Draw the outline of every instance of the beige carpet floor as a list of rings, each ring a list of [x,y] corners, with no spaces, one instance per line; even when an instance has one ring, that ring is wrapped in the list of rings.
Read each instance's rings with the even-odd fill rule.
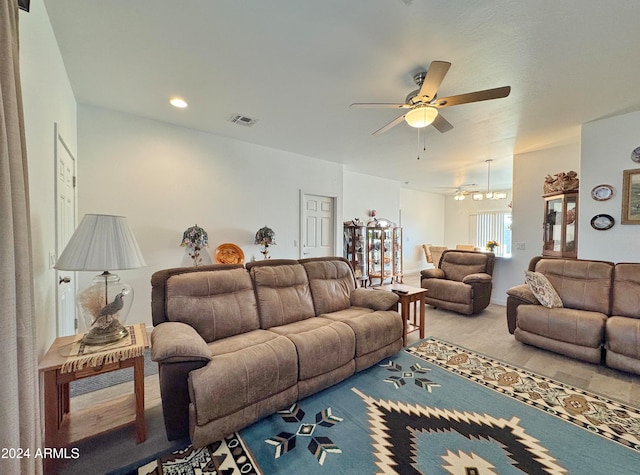
[[[640,408],[640,377],[607,368],[603,366],[580,362],[566,357],[519,343],[508,332],[506,322],[506,309],[502,306],[492,304],[479,315],[469,317],[427,307],[425,336],[433,336],[583,389],[635,406]],[[99,436],[79,445],[80,458],[67,462],[59,469],[62,474],[104,473],[152,455],[170,446],[164,434],[157,375],[145,377],[145,397],[148,440],[136,446],[133,429],[123,429],[110,434]],[[125,383],[102,390],[72,398],[71,411],[132,390],[132,383]],[[404,278],[404,284],[419,286],[419,275],[409,275]],[[409,335],[409,344],[420,340],[416,332]]]

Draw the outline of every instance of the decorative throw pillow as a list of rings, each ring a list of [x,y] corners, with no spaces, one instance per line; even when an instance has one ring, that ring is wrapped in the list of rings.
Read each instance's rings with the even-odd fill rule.
[[[532,292],[541,304],[542,305],[548,308],[559,308],[563,307],[562,301],[552,285],[543,273],[528,271],[526,273],[525,281]]]

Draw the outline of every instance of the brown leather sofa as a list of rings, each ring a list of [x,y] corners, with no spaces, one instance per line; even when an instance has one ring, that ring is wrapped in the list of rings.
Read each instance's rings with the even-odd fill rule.
[[[300,260],[269,260],[240,265],[219,265],[161,270],[152,275],[152,359],[158,362],[160,387],[167,437],[172,440],[189,436],[194,445],[200,447],[220,439],[268,415],[291,405],[296,401],[332,385],[400,350],[402,346],[402,318],[395,309],[397,296],[392,293],[356,288],[352,267],[343,257]]]
[[[428,290],[425,299],[426,303],[435,307],[453,311],[467,315],[479,313],[489,305],[492,291],[492,275],[496,256],[492,253],[457,250],[445,250],[435,268],[421,271],[421,287]]]
[[[541,305],[526,284],[510,288],[507,293],[507,318],[508,328],[518,341],[593,363],[604,363],[608,366],[640,375],[640,263],[615,263],[590,260],[545,258],[537,256],[530,261],[528,270],[543,273],[552,285],[562,301],[563,308],[547,308]]]

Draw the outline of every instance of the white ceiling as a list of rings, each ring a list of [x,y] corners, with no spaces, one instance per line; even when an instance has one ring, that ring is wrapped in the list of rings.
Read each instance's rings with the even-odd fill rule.
[[[511,187],[512,155],[576,141],[583,123],[640,109],[640,50],[638,32],[640,4],[637,0],[537,0],[456,1],[448,0],[181,0],[44,0],[78,102],[105,107],[274,148],[344,164],[345,169],[400,181],[410,188],[448,193],[458,186],[474,182],[483,190],[487,181],[486,159],[492,159],[491,188]],[[435,59],[453,63],[440,88],[439,97],[510,85],[513,89],[507,98],[440,109],[454,129],[442,135],[432,127],[423,129],[419,145],[417,131],[402,123],[378,138],[370,134],[400,114],[396,109],[349,109],[351,102],[404,102],[406,95],[417,87],[411,78]],[[235,112],[259,120],[253,127],[243,127],[228,121]],[[182,96],[191,104],[182,111],[168,105],[171,96]]]

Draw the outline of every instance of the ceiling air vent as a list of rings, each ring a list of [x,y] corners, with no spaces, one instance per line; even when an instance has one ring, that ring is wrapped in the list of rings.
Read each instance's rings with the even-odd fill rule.
[[[245,126],[253,126],[258,120],[238,114],[235,114],[231,116],[230,121],[236,124],[242,125]]]

